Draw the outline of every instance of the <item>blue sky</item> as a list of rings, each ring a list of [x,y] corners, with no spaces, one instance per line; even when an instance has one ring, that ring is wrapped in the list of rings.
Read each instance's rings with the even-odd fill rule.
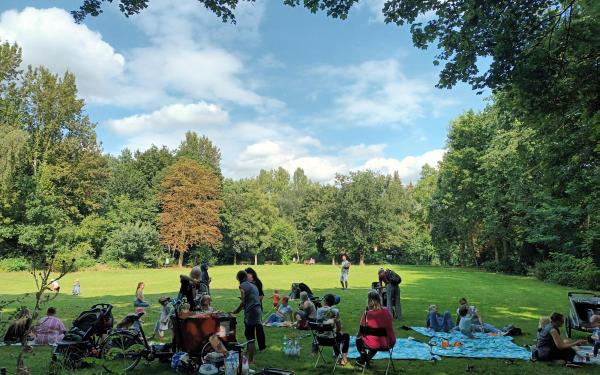
[[[442,158],[449,121],[466,110],[483,108],[486,97],[478,96],[465,84],[450,90],[436,90],[438,69],[431,64],[436,50],[419,50],[413,47],[408,28],[383,24],[380,10],[383,0],[367,0],[354,10],[346,21],[337,20],[299,8],[285,7],[280,0],[259,0],[253,4],[242,4],[237,11],[237,25],[224,24],[194,0],[151,0],[149,10],[127,19],[113,5],[107,5],[102,16],[88,18],[82,26],[75,24],[68,13],[79,1],[37,1],[3,0],[0,4],[0,39],[15,41],[23,47],[24,64],[44,65],[58,73],[70,70],[76,74],[81,95],[87,102],[86,110],[97,125],[97,133],[105,151],[116,155],[122,148],[143,149],[153,144],[176,148],[187,129],[206,135],[222,150],[224,175],[236,178],[253,176],[262,168],[283,167],[291,171],[300,165],[312,179],[327,182],[338,172],[367,168],[386,173],[398,170],[403,179],[414,181],[423,163],[434,164]]]

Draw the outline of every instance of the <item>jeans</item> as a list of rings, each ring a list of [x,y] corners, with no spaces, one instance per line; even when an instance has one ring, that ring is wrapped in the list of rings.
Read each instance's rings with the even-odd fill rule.
[[[436,313],[437,312],[432,312],[428,314],[427,323],[428,321],[428,327],[432,329],[437,332],[449,332],[452,330],[453,326],[452,318],[449,312],[446,311],[443,316]]]
[[[276,313],[272,313],[266,320],[265,322],[269,324],[280,322],[282,322],[282,320]]]
[[[501,331],[492,325],[487,323],[480,324],[474,323],[473,328],[475,332],[494,333],[500,333]]]
[[[395,285],[390,283],[387,283],[385,289],[386,287],[386,307],[390,312],[393,318],[398,319],[402,319],[402,313],[400,301],[400,290],[399,285]]]
[[[258,346],[258,349],[262,351],[266,348],[266,342],[264,330],[262,324],[249,324],[245,323],[245,339],[250,340],[255,339]]]
[[[134,303],[134,307],[149,307],[150,305],[146,302],[142,301],[138,299],[136,299]]]

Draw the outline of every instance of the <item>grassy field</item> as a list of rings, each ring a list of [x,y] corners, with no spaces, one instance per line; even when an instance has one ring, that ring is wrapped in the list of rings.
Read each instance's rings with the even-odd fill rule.
[[[401,295],[404,321],[395,323],[397,336],[402,337],[412,336],[423,340],[427,339],[413,332],[400,330],[401,325],[424,325],[427,306],[434,302],[443,310],[455,311],[458,299],[463,296],[479,308],[485,321],[501,327],[510,322],[523,329],[524,335],[515,339],[517,343],[523,345],[532,343],[535,337],[538,318],[554,311],[567,312],[567,288],[543,283],[530,278],[499,275],[470,270],[427,267],[393,266],[402,276]],[[138,281],[146,282],[145,296],[153,305],[148,309],[144,329],[150,332],[159,313],[157,299],[163,295],[174,296],[178,289],[178,275],[189,270],[167,269],[148,270],[121,270],[89,271],[70,274],[62,280],[63,294],[51,302],[67,325],[83,310],[95,303],[106,302],[115,305],[114,315],[116,320],[133,311],[134,291]],[[361,314],[364,310],[367,291],[376,277],[378,266],[352,267],[350,275],[350,289],[346,291],[339,290],[339,271],[337,267],[322,265],[311,266],[294,265],[290,266],[259,266],[255,268],[263,281],[267,298],[275,287],[287,293],[292,282],[302,281],[308,284],[318,296],[332,291],[343,298],[339,306],[345,331],[355,335]],[[410,361],[396,361],[396,367],[404,373],[435,374],[456,374],[466,371],[467,366],[474,366],[474,372],[484,374],[501,374],[592,373],[594,369],[569,370],[559,366],[519,361],[456,359],[445,358],[436,362]],[[310,338],[304,339],[301,357],[294,360],[281,354],[282,337],[293,335],[298,332],[285,328],[266,328],[268,349],[257,356],[256,368],[273,367],[292,369],[298,374],[330,373],[330,366],[313,370],[314,359],[310,353]],[[239,301],[235,272],[242,267],[222,266],[211,269],[213,303],[215,307],[229,312]],[[33,280],[28,273],[0,273],[0,300],[34,290]],[[33,374],[43,374],[50,359],[50,349],[37,347],[26,360]],[[170,374],[171,370],[156,361],[148,364],[141,362],[134,374]],[[13,370],[18,349],[2,347],[0,351],[0,366]],[[71,284],[76,278],[81,281],[82,295],[77,297],[70,296]],[[239,316],[238,338],[243,341],[243,318]],[[76,374],[99,374],[99,369],[78,370]],[[376,361],[373,373],[384,370],[385,363]],[[348,366],[337,370],[341,374],[357,371]],[[271,304],[266,300],[265,309]]]

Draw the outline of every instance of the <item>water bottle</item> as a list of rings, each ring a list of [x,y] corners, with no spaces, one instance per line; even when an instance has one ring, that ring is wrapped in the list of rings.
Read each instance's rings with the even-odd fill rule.
[[[294,354],[295,356],[299,356],[300,352],[300,346],[298,338],[295,338],[294,341]]]
[[[283,340],[283,351],[284,355],[288,355],[288,340],[286,335],[284,335]]]

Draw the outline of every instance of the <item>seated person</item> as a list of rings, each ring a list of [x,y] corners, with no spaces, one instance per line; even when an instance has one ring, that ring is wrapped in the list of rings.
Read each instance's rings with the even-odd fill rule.
[[[375,355],[379,349],[388,350],[395,345],[396,339],[393,327],[393,320],[392,316],[387,308],[382,307],[381,295],[375,290],[371,290],[368,295],[368,311],[364,313],[361,319],[360,326],[367,327],[373,329],[381,328],[385,329],[387,336],[374,336],[364,335],[359,332],[356,339],[356,347],[360,354],[360,358],[356,362],[357,366],[364,367]]]
[[[473,316],[471,311],[467,305],[463,305],[459,308],[458,313],[460,318],[458,326],[458,329],[461,333],[470,338],[474,338],[473,332],[475,332],[475,328],[473,322]]]
[[[457,310],[457,326],[461,318],[459,310],[462,306],[466,306],[469,310],[469,314],[472,318],[473,328],[475,332],[492,333],[501,333],[501,331],[492,325],[487,323],[484,323],[480,313],[475,306],[470,305],[464,297],[459,300],[460,307]]]
[[[597,356],[600,349],[600,315],[596,314],[591,317],[590,322],[594,330],[591,337],[594,343],[593,352],[595,358]]]
[[[316,313],[316,319],[318,323],[334,324],[334,336],[337,342],[341,344],[342,348],[342,358],[340,362],[341,367],[347,365],[347,355],[349,348],[349,342],[350,338],[348,333],[343,333],[338,309],[334,307],[337,298],[331,294],[326,294],[323,298],[323,306],[318,309]],[[336,357],[339,357],[339,347],[335,346],[334,351]],[[323,333],[323,337],[328,338],[334,338],[326,335],[329,333]]]
[[[437,305],[430,305],[428,311],[426,323],[426,327],[436,332],[444,332],[448,333],[453,329],[452,318],[449,312],[447,310],[442,316],[438,311]]]
[[[296,321],[296,326],[300,328],[307,327],[308,325],[308,321],[314,321],[317,317],[316,308],[313,302],[308,298],[308,294],[305,290],[300,293],[300,310],[295,313]]]
[[[53,307],[47,308],[47,315],[39,320],[35,330],[36,335],[34,340],[36,345],[52,345],[62,340],[66,329],[61,319],[55,316],[57,310]]]
[[[205,294],[201,297],[200,301],[199,312],[204,313],[211,313],[215,311],[213,307],[211,305],[212,299],[210,295],[206,294]]]
[[[577,352],[572,348],[578,345],[585,344],[587,340],[579,340],[572,342],[568,340],[563,340],[560,336],[560,327],[562,327],[564,323],[564,317],[562,314],[554,312],[550,318],[550,323],[545,326],[540,332],[538,336],[537,349],[537,358],[541,361],[550,361],[561,360],[567,363],[572,363]]]
[[[31,314],[27,308],[22,308],[8,328],[3,339],[4,342],[8,344],[19,343],[24,344],[28,341],[29,337],[32,320]]]
[[[289,323],[292,310],[288,303],[290,298],[287,296],[283,296],[276,312],[270,314],[268,318],[264,321],[264,325],[270,325],[276,323]]]

